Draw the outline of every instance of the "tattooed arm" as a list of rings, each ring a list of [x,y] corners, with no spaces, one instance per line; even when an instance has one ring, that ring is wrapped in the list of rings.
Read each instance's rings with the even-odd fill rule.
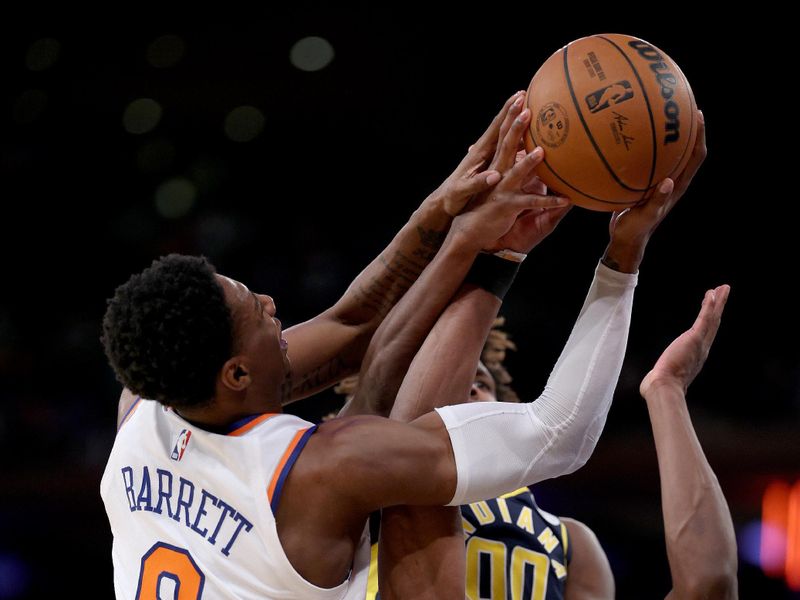
[[[436,253],[450,225],[451,217],[444,211],[440,200],[431,195],[420,207],[383,252],[359,274],[336,304],[312,319],[286,330],[283,337],[288,341],[291,366],[290,378],[284,383],[284,403],[300,399],[329,386],[350,374],[357,372],[372,335],[385,316],[417,278]]]
[[[386,315],[410,287],[435,255],[447,233],[453,216],[458,215],[471,197],[497,184],[501,177],[496,170],[484,170],[494,155],[501,126],[514,101],[521,93],[516,93],[508,100],[481,137],[470,149],[466,156],[444,183],[426,199],[383,252],[361,272],[336,304],[318,316],[287,330],[283,335],[288,343],[292,369],[283,389],[284,403],[300,399],[329,386],[345,377],[358,371],[371,337]]]

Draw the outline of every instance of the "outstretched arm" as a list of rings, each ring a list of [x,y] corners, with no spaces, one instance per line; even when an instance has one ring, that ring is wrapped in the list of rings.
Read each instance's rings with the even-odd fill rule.
[[[379,543],[379,576],[381,596],[387,600],[417,599],[424,600],[463,599],[465,594],[466,565],[461,514],[458,506],[393,506],[383,510]],[[499,297],[472,285],[465,285],[440,317],[424,344],[401,388],[400,398],[392,411],[392,418],[405,421],[412,420],[438,406],[467,401],[482,348],[501,303]]]
[[[645,247],[656,228],[681,197],[705,157],[705,138],[702,129],[687,168],[675,184],[668,179],[645,204],[613,217],[610,228],[611,238],[602,261],[611,268],[599,266],[596,280],[577,323],[543,395],[534,406],[533,419],[542,425],[540,438],[534,438],[533,444],[542,443],[541,454],[573,462],[558,464],[548,476],[546,459],[537,468],[539,477],[558,475],[558,470],[574,470],[588,459],[604,424],[623,359],[629,325],[632,295]],[[459,579],[464,571],[462,539],[456,509],[401,506],[385,510],[380,553],[381,586],[388,598],[423,597],[423,592],[436,597],[457,597],[464,591]],[[409,420],[435,407],[466,399],[481,347],[493,315],[485,290],[465,290],[445,311],[415,359],[392,411],[392,418]],[[613,597],[613,577],[604,554],[592,535],[578,536],[577,572],[571,589],[578,595],[591,592],[598,597]],[[470,444],[460,444],[450,431],[452,443],[466,455]],[[470,458],[492,465],[491,452]],[[499,246],[508,245],[510,234]],[[476,422],[481,408],[475,407]],[[514,234],[525,230],[515,226]],[[491,497],[487,489],[482,498]]]
[[[704,454],[692,425],[685,399],[686,391],[704,364],[718,329],[730,287],[724,285],[706,292],[700,312],[693,326],[670,344],[641,383],[640,391],[647,403],[657,451],[662,494],[662,505],[668,557],[673,583],[669,598],[712,598],[729,599],[738,597],[736,576],[737,566],[735,534],[729,510],[718,481]]]
[[[412,360],[440,314],[459,287],[475,257],[475,253],[447,257],[443,250],[380,325],[369,345],[359,375],[358,389],[341,411],[340,416],[363,414],[389,415],[398,391]],[[523,111],[524,92],[520,92],[509,107],[499,131],[498,146],[490,168],[503,174],[504,180],[482,198],[475,198],[468,207],[467,213],[456,219],[453,226],[462,237],[467,237],[476,249],[481,249],[480,241],[486,240],[485,250],[496,245],[497,240],[486,235],[488,220],[495,220],[497,209],[492,205],[507,204],[513,197],[531,200],[528,208],[509,231],[498,228],[490,229],[504,238],[504,248],[526,253],[551,233],[569,209],[566,199],[546,195],[546,190],[531,173],[544,156],[541,151],[517,157],[516,150],[529,118],[529,111]]]
[[[510,98],[450,177],[425,200],[387,247],[359,274],[336,304],[316,317],[286,330],[283,335],[289,343],[292,370],[283,390],[284,404],[302,398],[327,387],[358,370],[372,336],[387,314],[416,280],[435,255],[447,233],[453,217],[459,213],[472,196],[495,185],[502,178],[495,169],[485,170],[494,154],[501,127],[518,93]]]

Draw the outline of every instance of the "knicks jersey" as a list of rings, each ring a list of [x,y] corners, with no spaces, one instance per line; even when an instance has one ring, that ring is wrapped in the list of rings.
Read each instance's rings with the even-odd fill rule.
[[[563,600],[570,552],[566,528],[557,517],[539,509],[529,488],[523,488],[497,498],[461,506],[466,548],[466,597],[471,600]],[[377,529],[375,519],[371,519],[372,552],[366,600],[380,600],[377,577]]]
[[[279,541],[274,515],[287,474],[317,426],[287,414],[263,414],[237,422],[226,435],[208,432],[185,421],[174,412],[153,401],[139,399],[122,422],[102,479],[101,492],[114,538],[112,551],[115,590],[117,599],[279,599],[338,600],[364,598],[369,562],[369,535],[366,527],[356,554],[350,578],[335,588],[321,589],[302,578],[291,565]]]

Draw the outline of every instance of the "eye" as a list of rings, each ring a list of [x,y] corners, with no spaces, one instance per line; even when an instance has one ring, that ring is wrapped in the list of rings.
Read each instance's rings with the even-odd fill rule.
[[[491,392],[491,388],[490,387],[485,381],[479,380],[473,381],[473,385],[482,390],[486,391]]]

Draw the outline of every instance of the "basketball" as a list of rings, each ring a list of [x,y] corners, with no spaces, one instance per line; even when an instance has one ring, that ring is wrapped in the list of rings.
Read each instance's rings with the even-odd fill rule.
[[[573,41],[553,54],[534,75],[528,89],[527,102],[532,116],[524,141],[529,152],[538,145],[545,149],[545,157],[535,173],[552,190],[568,197],[577,205],[593,210],[612,211],[635,205],[666,177],[675,178],[688,162],[697,132],[696,105],[690,85],[678,65],[661,50],[644,40],[622,34],[598,34]]]

